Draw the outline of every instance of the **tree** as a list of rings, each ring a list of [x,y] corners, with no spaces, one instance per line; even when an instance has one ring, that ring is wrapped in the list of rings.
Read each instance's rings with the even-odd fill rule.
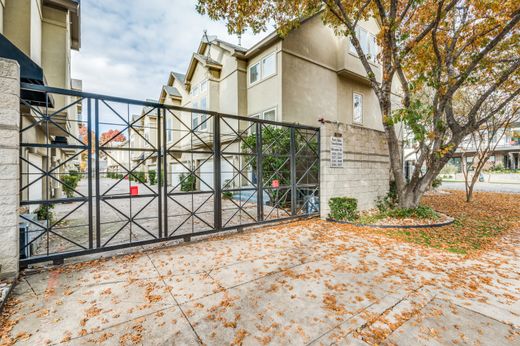
[[[86,125],[80,124],[79,127],[79,138],[82,142],[84,145],[88,145],[88,134],[87,136],[88,130]],[[88,152],[86,151],[82,151],[80,155],[81,160],[80,161],[80,171],[85,171],[87,167],[88,157]],[[95,134],[92,130],[90,133],[90,137],[92,145],[91,149],[91,153],[95,154],[95,145],[94,147],[95,139]]]
[[[408,208],[417,206],[423,194],[466,136],[474,132],[512,102],[518,102],[520,57],[519,34],[520,9],[517,0],[492,1],[472,0],[290,0],[283,1],[271,0],[258,1],[238,0],[215,1],[211,0],[198,0],[197,10],[215,20],[226,20],[229,32],[241,33],[248,27],[257,32],[264,30],[270,20],[275,22],[281,35],[286,35],[305,18],[320,13],[325,24],[331,26],[338,35],[349,37],[365,70],[372,88],[378,99],[388,144],[392,174],[396,184],[400,207]],[[380,49],[378,58],[382,71],[382,78],[380,83],[354,32],[359,21],[374,17],[382,27],[377,38]],[[411,128],[420,148],[413,175],[408,182],[403,173],[402,144],[397,134],[396,127],[400,122]],[[468,89],[477,86],[475,104],[465,113],[456,113],[455,100]],[[488,98],[498,93],[507,94],[503,102],[486,114],[479,111]],[[402,91],[402,110],[392,109],[392,90],[397,84]]]
[[[112,142],[123,142],[127,139],[126,138],[119,130],[112,129],[110,129],[100,134],[100,145],[104,145],[109,143]]]
[[[474,187],[491,155],[496,149],[501,140],[507,132],[510,124],[518,121],[520,108],[508,107],[495,117],[491,118],[478,130],[469,135],[462,143],[460,147],[461,154],[461,167],[464,178],[465,184],[466,201],[471,203],[473,195]],[[486,113],[495,108],[497,104],[503,102],[503,98],[499,96],[495,98],[490,98],[486,104],[479,111]],[[466,95],[463,97],[467,100],[466,105],[472,107],[475,102],[471,99],[471,95]],[[473,152],[471,167],[468,167],[466,152]],[[470,174],[470,168],[473,168],[473,175]]]

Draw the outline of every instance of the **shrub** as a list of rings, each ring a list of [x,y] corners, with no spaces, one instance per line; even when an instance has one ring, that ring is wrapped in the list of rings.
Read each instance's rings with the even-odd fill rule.
[[[431,185],[433,189],[435,189],[441,186],[442,184],[442,178],[438,177],[434,179],[433,178],[432,184],[433,185]]]
[[[129,176],[129,178],[131,181],[135,181],[141,183],[146,183],[146,176],[145,172],[133,172],[132,175]]]
[[[390,181],[389,186],[389,190],[386,196],[382,198],[378,198],[376,202],[376,206],[380,212],[384,212],[390,209],[393,209],[397,207],[398,203],[397,185],[396,185],[395,181]]]
[[[81,178],[77,171],[70,171],[69,174],[63,176],[61,179],[63,183],[62,186],[64,192],[67,197],[68,198],[72,198],[74,195],[74,190],[76,189],[79,182]]]
[[[153,185],[157,184],[157,177],[156,172],[155,170],[151,170],[148,172],[148,176],[149,182],[152,186]]]
[[[185,192],[194,191],[195,189],[196,179],[195,175],[192,174],[186,175],[184,173],[180,175],[181,185],[181,191]]]
[[[50,210],[54,208],[54,205],[52,204],[44,204],[39,207],[36,212],[38,220],[47,220],[52,221],[52,220],[54,216],[53,212]]]
[[[222,199],[227,199],[229,200],[233,198],[233,193],[229,191],[226,191],[222,192]]]
[[[442,169],[440,173],[445,175],[454,174],[459,172],[459,169],[455,164],[451,163],[447,163]]]
[[[329,199],[329,205],[330,209],[329,218],[340,221],[352,221],[358,218],[357,203],[357,199],[353,198],[343,197],[337,197]]]

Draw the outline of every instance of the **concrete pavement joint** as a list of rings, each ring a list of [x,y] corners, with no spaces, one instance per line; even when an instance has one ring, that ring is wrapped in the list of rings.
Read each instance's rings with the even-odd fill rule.
[[[169,295],[171,296],[174,301],[184,317],[195,335],[199,344],[203,345],[202,339],[196,331],[194,327],[186,314],[175,297],[172,293],[171,290],[168,290]],[[146,255],[150,261],[156,272],[160,274],[158,269],[151,259],[148,253]],[[166,287],[170,287],[169,286],[165,281],[163,277],[161,275],[160,279]]]

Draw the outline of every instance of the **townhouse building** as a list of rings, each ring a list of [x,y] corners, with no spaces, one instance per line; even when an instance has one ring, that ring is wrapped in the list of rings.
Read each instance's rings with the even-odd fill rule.
[[[197,50],[193,53],[186,73],[170,72],[167,84],[163,86],[159,99],[161,103],[276,121],[316,126],[324,122],[332,124],[345,124],[348,128],[346,141],[348,153],[347,161],[351,161],[354,169],[350,171],[353,176],[370,175],[379,177],[377,184],[364,182],[352,195],[364,193],[363,207],[369,206],[370,202],[385,193],[388,183],[388,160],[381,116],[376,96],[372,90],[364,69],[348,38],[336,35],[332,29],[324,25],[318,15],[304,21],[286,36],[281,38],[275,31],[249,49],[219,39],[214,36],[203,35]],[[167,130],[168,143],[180,149],[184,148],[211,145],[213,119],[195,112],[173,112],[168,118]],[[201,190],[212,188],[213,181],[212,177],[213,161],[205,153],[183,153],[174,158],[169,169],[173,186],[179,182],[179,177],[187,172],[186,167],[197,170],[197,174],[203,182],[196,187]],[[359,22],[357,34],[368,57],[379,81],[382,73],[377,60],[378,49],[375,37],[379,30],[379,25],[374,19]],[[228,120],[221,128],[222,142],[237,140],[237,134],[249,128],[250,122]],[[221,175],[223,182],[235,176],[237,167],[244,168],[240,158],[224,155],[221,165]],[[240,142],[229,145],[229,152],[240,151]],[[190,129],[197,133],[196,139],[188,134]],[[246,178],[232,184],[247,184]],[[344,183],[355,185],[355,181]]]
[[[70,68],[71,50],[78,50],[81,44],[80,15],[80,0],[0,0],[0,57],[15,60],[19,63],[21,82],[78,90],[81,89],[81,82],[71,78]],[[59,181],[62,175],[79,168],[78,150],[63,147],[59,144],[79,144],[79,130],[81,102],[65,108],[74,101],[70,96],[54,95],[22,90],[20,95],[23,100],[20,108],[21,118],[21,141],[26,144],[21,151],[21,174],[22,184],[21,199],[26,200],[39,200],[63,197],[62,185]],[[46,122],[38,111],[38,107],[50,109],[49,113],[53,113],[52,121]],[[38,208],[38,204],[32,204],[28,208],[31,212]],[[53,171],[52,177],[44,176],[43,171]]]

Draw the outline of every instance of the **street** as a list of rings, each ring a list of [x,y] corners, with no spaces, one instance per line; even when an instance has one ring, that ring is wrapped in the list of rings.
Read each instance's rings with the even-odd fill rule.
[[[499,192],[512,193],[520,193],[520,183],[497,183],[477,182],[475,186],[475,191]],[[453,182],[443,182],[440,189],[453,190],[464,190],[465,188],[464,182]]]

